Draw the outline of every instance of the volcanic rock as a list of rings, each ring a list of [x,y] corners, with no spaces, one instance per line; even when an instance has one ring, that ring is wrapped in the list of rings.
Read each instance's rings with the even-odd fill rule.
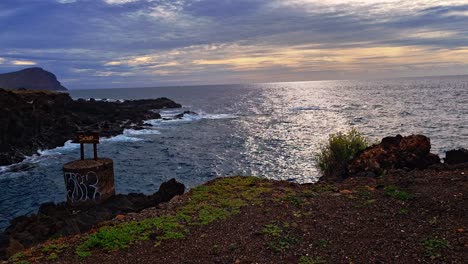
[[[186,115],[198,115],[198,114],[192,111],[184,111],[183,113],[177,114],[178,115],[174,116],[174,119],[181,119]]]
[[[459,148],[461,149],[447,151],[446,153],[446,157],[444,160],[445,163],[450,164],[468,163],[468,150],[467,150],[463,148]]]
[[[162,183],[158,191],[149,196],[142,194],[133,193],[126,195],[117,195],[110,198],[103,203],[88,207],[71,207],[64,203],[57,204],[51,203],[45,203],[40,206],[38,213],[30,216],[21,216],[16,218],[11,221],[11,225],[6,229],[4,233],[0,233],[0,259],[10,256],[18,251],[17,249],[27,248],[44,241],[52,237],[67,236],[87,232],[98,223],[112,219],[118,215],[133,212],[138,212],[146,208],[155,206],[160,203],[167,202],[177,195],[182,195],[185,190],[185,186],[174,179],[169,180],[169,181]]]
[[[182,106],[166,98],[139,100],[130,100],[122,102],[112,102],[77,100],[72,100],[68,94],[56,92],[32,91],[23,92],[7,91],[0,88],[0,137],[0,166],[20,162],[27,156],[36,154],[38,149],[48,149],[60,146],[74,137],[77,131],[98,131],[102,137],[114,136],[122,133],[125,128],[143,127],[144,120],[162,118],[154,109],[171,108],[178,108]]]
[[[35,67],[33,68],[29,68],[14,72],[0,74],[0,87],[7,89],[34,90],[68,90],[63,86],[61,85],[54,74],[41,68]]]
[[[436,155],[430,153],[431,144],[430,143],[430,139],[422,135],[412,135],[405,137],[398,135],[395,137],[387,137],[382,139],[381,143],[370,147],[357,154],[348,167],[348,171],[350,175],[380,175],[384,170],[393,169],[423,169],[434,164],[440,163],[440,158]]]

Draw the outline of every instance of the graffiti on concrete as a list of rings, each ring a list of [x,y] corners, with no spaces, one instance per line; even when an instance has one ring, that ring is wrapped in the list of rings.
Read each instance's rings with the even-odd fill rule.
[[[83,175],[76,173],[66,172],[64,176],[67,192],[67,197],[70,202],[78,202],[95,201],[99,201],[101,197],[101,193],[98,186],[99,182],[99,177],[95,172],[91,171]]]

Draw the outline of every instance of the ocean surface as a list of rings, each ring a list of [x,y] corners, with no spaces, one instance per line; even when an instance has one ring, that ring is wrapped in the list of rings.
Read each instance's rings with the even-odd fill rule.
[[[454,77],[416,78],[372,81],[333,81],[175,87],[88,90],[69,91],[73,98],[93,98],[110,100],[167,97],[183,105],[183,109],[161,111],[162,116],[171,117],[185,110],[195,111],[199,115],[189,115],[178,121],[147,120],[154,127],[142,131],[126,130],[123,135],[103,140],[98,147],[99,156],[112,158],[115,163],[116,191],[120,193],[141,192],[148,194],[156,192],[162,182],[175,178],[190,188],[217,177],[235,175],[249,175],[300,182],[316,182],[319,176],[313,162],[313,157],[318,147],[331,133],[356,128],[375,141],[387,136],[421,133],[431,138],[432,152],[444,156],[444,151],[460,147],[468,148],[468,76]],[[15,216],[36,212],[40,204],[49,201],[60,202],[65,200],[65,191],[62,169],[63,164],[79,158],[79,146],[68,142],[65,146],[50,150],[41,150],[39,155],[28,157],[24,162],[6,167],[0,167],[0,230],[4,229]],[[89,145],[87,156],[91,157]]]

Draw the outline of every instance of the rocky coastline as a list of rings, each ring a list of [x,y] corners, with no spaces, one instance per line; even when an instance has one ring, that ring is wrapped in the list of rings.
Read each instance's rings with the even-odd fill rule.
[[[384,262],[396,258],[401,262],[411,261],[434,263],[444,262],[461,263],[466,256],[463,252],[468,242],[466,215],[468,177],[468,151],[464,149],[448,151],[443,164],[438,156],[430,153],[430,139],[422,135],[399,136],[389,137],[357,154],[349,165],[347,177],[340,179],[322,178],[318,184],[301,184],[248,177],[221,177],[183,194],[185,187],[174,180],[164,183],[158,192],[150,196],[138,194],[118,195],[99,205],[86,208],[70,208],[65,205],[43,204],[36,215],[15,218],[0,239],[0,251],[3,257],[11,257],[8,263],[19,263],[24,260],[30,263],[112,263],[116,259],[125,263],[169,263],[179,263],[193,257],[199,263],[313,263]],[[50,238],[57,238],[36,246]],[[24,253],[13,254],[25,249]],[[243,243],[235,242],[241,238]]]
[[[77,131],[98,131],[102,137],[119,136],[126,128],[139,129],[145,128],[144,120],[162,118],[156,110],[166,108],[178,108],[182,106],[169,99],[165,98],[138,100],[128,100],[121,102],[108,102],[82,99],[74,100],[66,93],[47,91],[39,91],[19,90],[13,91],[0,89],[0,134],[0,166],[8,165],[22,161],[26,157],[37,153],[38,149],[48,149],[63,146],[65,142],[73,138]]]
[[[171,178],[169,181],[162,183],[158,191],[151,195],[146,195],[138,193],[133,193],[125,195],[121,194],[113,196],[101,204],[97,204],[90,206],[70,206],[65,202],[57,204],[51,203],[45,203],[41,205],[37,213],[29,216],[21,216],[12,220],[10,226],[2,233],[0,233],[0,260],[6,257],[54,237],[58,237],[69,236],[84,233],[88,231],[97,224],[107,221],[119,216],[133,212],[139,212],[143,209],[156,206],[161,203],[169,201],[175,196],[184,194],[185,186]]]

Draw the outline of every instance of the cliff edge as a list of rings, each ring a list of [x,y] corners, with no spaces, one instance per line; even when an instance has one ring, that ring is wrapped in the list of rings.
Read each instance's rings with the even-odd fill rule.
[[[17,89],[24,88],[30,90],[67,90],[57,79],[57,78],[54,74],[41,68],[35,67],[33,68],[29,68],[18,71],[8,73],[0,74],[0,87],[7,89]]]

